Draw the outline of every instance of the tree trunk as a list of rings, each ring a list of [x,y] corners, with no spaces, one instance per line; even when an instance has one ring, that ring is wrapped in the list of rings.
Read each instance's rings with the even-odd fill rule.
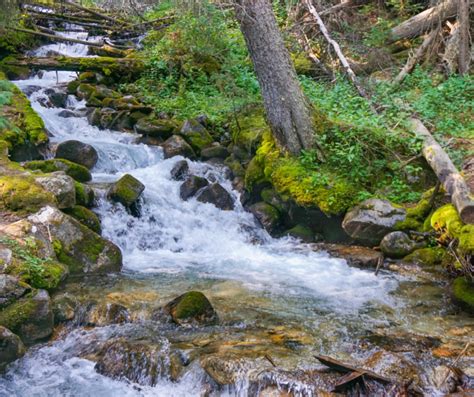
[[[469,35],[470,24],[469,23],[469,0],[458,0],[458,10],[459,32],[459,53],[458,68],[461,75],[468,73],[469,69],[470,58],[469,43],[470,42]]]
[[[282,38],[269,0],[235,0],[235,11],[250,54],[262,93],[267,120],[274,137],[281,147],[295,155],[299,154],[304,149],[319,148],[315,139],[315,131],[314,112],[301,89],[296,72]],[[323,153],[319,153],[321,158]]]
[[[445,0],[445,1],[414,16],[405,21],[391,30],[389,41],[391,42],[403,39],[416,37],[425,32],[432,29],[437,25],[441,25],[444,21],[457,15],[458,9],[458,0]],[[474,0],[463,0],[472,4]]]
[[[420,120],[413,118],[411,120],[412,129],[417,136],[423,140],[423,147],[422,151],[423,155],[437,176],[446,191],[451,197],[451,201],[456,208],[463,222],[467,224],[474,224],[474,201],[469,188],[464,179],[458,171],[447,154],[437,142]]]

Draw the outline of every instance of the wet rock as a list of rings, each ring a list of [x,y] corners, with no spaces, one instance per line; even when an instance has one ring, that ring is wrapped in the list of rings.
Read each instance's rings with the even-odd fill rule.
[[[180,187],[180,195],[181,199],[186,200],[193,196],[201,189],[208,186],[209,182],[204,178],[193,175],[188,177],[184,183]]]
[[[27,284],[21,281],[16,277],[5,274],[0,274],[0,309],[5,307],[14,302],[31,290],[31,287]]]
[[[52,298],[52,308],[54,316],[54,320],[55,324],[70,321],[74,319],[78,303],[75,297],[67,293],[57,295]]]
[[[52,89],[48,89],[44,91],[47,96],[52,107],[61,108],[62,108],[66,107],[67,101],[67,93],[58,92]]]
[[[350,265],[365,268],[376,268],[379,262],[383,257],[381,253],[366,247],[350,245],[332,244],[321,243],[314,245],[314,249],[326,251],[333,256],[345,259]]]
[[[95,305],[88,311],[85,322],[87,325],[102,326],[113,324],[125,323],[130,321],[130,315],[127,308],[125,306],[115,303],[103,303],[101,304]]]
[[[452,293],[454,302],[467,311],[474,314],[474,283],[466,277],[457,277],[454,281],[452,285]]]
[[[58,260],[67,265],[71,274],[92,273],[104,273],[120,271],[122,264],[122,256],[119,248],[109,241],[102,238],[97,234],[73,218],[53,207],[43,207],[38,213],[28,217],[28,221],[32,223],[44,236],[50,237],[53,242],[54,249]]]
[[[4,371],[7,365],[14,361],[23,356],[26,350],[20,338],[8,329],[0,325],[0,373]]]
[[[198,291],[190,291],[176,298],[163,307],[163,312],[171,316],[172,320],[179,325],[210,325],[215,324],[218,320],[217,314],[209,301],[205,295]]]
[[[368,199],[349,211],[345,216],[342,225],[345,231],[354,239],[364,244],[371,245],[378,245],[386,234],[392,232],[397,222],[403,221],[406,217],[406,209],[394,207],[388,200],[372,199]]]
[[[39,147],[30,142],[26,142],[23,144],[18,144],[13,147],[9,152],[9,156],[11,160],[18,162],[28,161],[35,160],[40,160],[44,159],[43,150]]]
[[[97,82],[97,77],[96,73],[92,72],[83,72],[78,76],[78,80],[82,83],[91,83],[93,84]]]
[[[201,150],[201,158],[204,160],[208,160],[213,158],[224,159],[228,157],[229,153],[227,149],[219,144],[215,144],[215,145],[208,147],[205,148]]]
[[[71,216],[96,233],[100,235],[101,233],[101,224],[99,219],[97,215],[93,212],[87,208],[82,206],[76,205],[76,206],[64,210],[65,213]]]
[[[106,196],[111,200],[115,202],[121,203],[125,208],[131,209],[137,202],[145,187],[139,180],[128,174],[122,176],[118,181],[111,186]]]
[[[422,354],[428,350],[439,347],[441,344],[441,339],[434,337],[421,335],[388,328],[388,329],[377,330],[369,334],[365,339],[371,344],[373,344],[380,348],[393,352],[404,353],[409,352]]]
[[[399,231],[388,233],[383,239],[380,244],[380,248],[385,255],[392,258],[401,258],[409,254],[418,248],[421,248],[424,244],[413,241],[406,233]]]
[[[209,203],[213,204],[218,208],[222,210],[233,210],[235,205],[234,204],[234,200],[230,194],[218,183],[214,183],[202,189],[196,196],[197,201],[204,203]]]
[[[53,194],[57,201],[58,208],[62,209],[69,208],[73,207],[76,203],[76,195],[74,179],[67,175],[62,171],[58,171],[50,174],[46,176],[40,177],[35,178],[36,183],[40,185],[47,191]]]
[[[63,171],[74,179],[79,182],[89,182],[92,178],[90,171],[85,167],[81,165],[65,159],[50,159],[52,160],[31,161],[24,164],[24,168],[35,170],[41,170],[42,172],[49,173],[57,171]]]
[[[458,386],[461,386],[462,382],[461,378],[454,372],[450,368],[446,366],[441,365],[434,368],[429,375],[428,382],[430,384],[435,388],[443,393],[454,393],[457,389]]]
[[[174,131],[176,127],[174,123],[168,120],[161,120],[149,118],[142,118],[136,123],[134,127],[134,131],[138,134],[140,134],[158,138],[165,140],[172,136]]]
[[[87,119],[90,125],[91,124],[93,126],[100,126],[101,124],[101,110],[99,109],[94,109],[94,110],[88,113],[87,115]]]
[[[55,157],[65,159],[81,165],[91,170],[96,164],[98,160],[98,156],[97,152],[94,147],[88,144],[75,140],[67,140],[69,141],[62,142],[57,146]]]
[[[179,156],[187,157],[191,159],[196,158],[196,154],[192,148],[181,136],[177,135],[173,135],[165,141],[162,145],[163,150],[165,159],[167,159],[175,156]]]
[[[44,339],[51,335],[53,328],[53,316],[50,298],[46,290],[36,290],[19,299],[19,300],[0,311],[0,325],[7,328],[18,335],[27,345],[37,341]]]
[[[170,172],[171,178],[174,180],[184,180],[188,174],[189,172],[189,166],[187,161],[185,160],[179,160],[173,167]]]
[[[78,117],[78,115],[74,112],[70,110],[66,109],[65,109],[58,113],[58,116],[64,118],[69,118]]]
[[[43,88],[40,86],[34,85],[30,85],[23,88],[22,87],[22,92],[28,97],[34,93],[39,91]]]
[[[116,379],[125,379],[143,385],[152,386],[156,385],[159,380],[170,376],[170,364],[168,348],[163,344],[157,342],[141,341],[128,341],[122,338],[108,342],[101,350],[100,357],[95,366],[96,371],[101,374]]]
[[[212,137],[204,126],[196,120],[186,120],[180,130],[180,133],[184,138],[191,146],[194,150],[200,153],[202,149],[210,145],[213,141]]]
[[[259,202],[250,206],[248,209],[257,219],[262,226],[270,233],[274,233],[280,225],[280,215],[277,209],[269,204],[264,202]]]
[[[296,226],[286,231],[284,234],[301,240],[302,241],[308,243],[313,243],[318,237],[312,232],[310,228],[306,227],[303,225],[296,225]],[[321,235],[320,239],[324,238]]]

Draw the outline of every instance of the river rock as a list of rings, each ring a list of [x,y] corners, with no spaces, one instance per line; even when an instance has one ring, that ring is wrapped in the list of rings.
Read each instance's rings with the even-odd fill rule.
[[[263,202],[258,202],[247,208],[256,218],[261,225],[270,233],[274,233],[280,225],[280,215],[277,209],[271,205],[267,203]]]
[[[134,131],[138,134],[159,138],[165,140],[172,136],[174,131],[176,127],[174,123],[169,120],[161,120],[150,118],[142,118],[136,123],[134,127]]]
[[[118,324],[125,323],[130,321],[130,315],[128,309],[124,306],[120,304],[116,303],[101,303],[91,307],[87,312],[85,322],[87,325],[102,326],[113,324]]]
[[[0,373],[4,371],[7,365],[14,361],[23,356],[26,350],[20,338],[8,329],[0,325]]]
[[[204,178],[193,175],[190,175],[186,180],[180,187],[180,196],[183,200],[187,200],[191,197],[195,195],[199,190],[207,186],[208,186],[209,182]]]
[[[56,158],[47,160],[33,161],[28,162],[23,165],[26,169],[40,170],[45,173],[49,173],[57,171],[63,171],[74,179],[79,182],[89,182],[92,178],[90,171],[85,167],[81,165],[65,159]]]
[[[28,284],[21,281],[16,277],[10,275],[4,274],[0,274],[0,309],[5,307],[14,302],[23,296],[32,289]]]
[[[333,256],[345,259],[348,263],[350,265],[363,268],[376,268],[380,260],[384,260],[381,253],[372,249],[361,246],[349,245],[335,244],[319,243],[313,245],[314,249],[326,251]]]
[[[94,147],[88,144],[75,140],[67,140],[69,141],[62,142],[57,146],[55,157],[58,158],[62,158],[84,166],[89,169],[92,169],[96,164],[98,160],[98,156],[97,152]]]
[[[123,176],[108,189],[107,197],[112,201],[120,203],[127,208],[131,209],[132,206],[137,203],[137,201],[144,190],[145,186],[137,179],[129,174]]]
[[[196,291],[191,291],[179,296],[164,306],[163,312],[171,316],[172,320],[179,325],[210,325],[214,324],[219,320],[216,312],[207,298],[202,292]]]
[[[218,208],[222,210],[233,210],[235,205],[234,204],[234,200],[230,194],[218,183],[214,183],[202,189],[196,196],[197,201],[204,203],[209,203],[213,204]]]
[[[58,113],[58,116],[64,118],[69,118],[78,117],[78,115],[74,112],[70,110],[66,109],[65,109]]]
[[[184,138],[191,146],[194,150],[200,153],[203,148],[209,146],[213,141],[212,137],[204,126],[196,120],[186,120],[183,124],[180,130],[180,133]]]
[[[53,242],[57,258],[63,263],[68,265],[71,274],[94,273],[104,273],[120,271],[122,266],[122,256],[119,248],[109,241],[102,238],[97,234],[73,218],[53,207],[48,206],[43,208],[38,212],[28,217],[28,221],[32,223],[44,236],[49,236]]]
[[[65,108],[67,103],[67,97],[68,97],[67,93],[59,92],[58,92],[53,89],[48,89],[43,92],[48,96],[49,102],[50,103],[52,107],[61,108]]]
[[[170,172],[171,178],[178,181],[180,180],[184,180],[188,174],[189,172],[189,166],[187,161],[185,160],[179,160],[173,167]]]
[[[196,158],[196,154],[192,148],[181,136],[177,135],[173,135],[165,141],[162,145],[163,150],[165,159],[167,159],[178,155],[192,159]]]
[[[229,151],[224,147],[219,144],[215,144],[215,145],[207,147],[201,150],[201,157],[203,160],[207,160],[215,158],[220,159],[224,159],[228,157],[229,155]]]
[[[319,236],[314,234],[311,229],[303,225],[296,225],[296,226],[286,231],[284,234],[301,240],[302,241],[308,243],[313,243],[317,241],[323,240],[323,236]]]
[[[73,296],[67,293],[57,295],[52,298],[52,308],[54,316],[54,320],[55,324],[70,321],[74,319],[78,305],[77,299]]]
[[[44,290],[35,290],[0,311],[0,325],[9,329],[18,335],[27,345],[43,339],[51,335],[53,328],[53,313],[50,298],[48,292]]]
[[[82,206],[76,205],[74,207],[62,210],[66,213],[71,216],[90,229],[96,233],[100,235],[102,233],[100,220],[98,216],[94,212],[87,208]]]
[[[380,244],[380,248],[385,255],[392,258],[402,258],[407,255],[408,255],[418,248],[421,248],[424,244],[413,241],[406,233],[400,231],[396,231],[388,234],[383,238]]]
[[[371,245],[378,245],[386,234],[390,233],[398,222],[403,221],[406,217],[406,209],[394,207],[388,200],[374,199],[368,199],[352,209],[345,215],[342,225],[345,231],[354,239],[364,244]]]
[[[40,185],[47,191],[53,194],[57,200],[57,204],[58,208],[62,209],[69,208],[73,207],[76,203],[76,196],[75,183],[74,179],[67,175],[62,171],[57,171],[45,176],[35,178],[36,183]]]

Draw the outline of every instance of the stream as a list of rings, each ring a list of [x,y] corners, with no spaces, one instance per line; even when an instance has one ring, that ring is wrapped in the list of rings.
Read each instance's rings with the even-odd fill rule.
[[[58,333],[52,341],[32,347],[23,358],[14,363],[0,380],[0,396],[252,396],[271,386],[291,390],[294,395],[317,396],[318,385],[306,375],[311,371],[325,368],[314,358],[314,354],[323,354],[351,362],[363,362],[382,347],[394,351],[406,341],[407,349],[401,351],[420,373],[420,386],[426,395],[444,395],[431,380],[431,374],[438,365],[453,361],[433,356],[431,346],[426,347],[425,338],[440,340],[441,345],[463,347],[472,335],[473,319],[452,309],[442,283],[410,273],[382,271],[377,277],[373,271],[350,267],[344,260],[334,258],[292,238],[273,239],[240,204],[238,192],[233,190],[223,167],[206,163],[188,160],[191,173],[217,181],[235,197],[236,207],[234,211],[221,211],[211,204],[200,203],[193,198],[184,202],[179,195],[180,182],[171,179],[170,170],[182,156],[164,160],[161,148],[137,143],[137,135],[92,127],[81,113],[86,104],[73,96],[68,97],[67,108],[80,116],[65,118],[58,115],[65,108],[47,108],[42,105],[46,88],[64,91],[66,83],[78,77],[73,72],[44,72],[28,79],[14,82],[23,90],[36,85],[29,96],[33,107],[43,119],[53,145],[66,140],[75,139],[93,145],[99,155],[99,161],[92,171],[94,185],[99,197],[95,211],[100,217],[104,236],[119,246],[123,254],[123,272],[103,278],[70,281],[65,289],[80,299],[128,304],[131,318],[129,322],[91,328],[78,325]],[[91,346],[117,338],[150,341],[160,347],[158,356],[163,357],[158,381],[148,382],[145,375],[136,382],[112,379],[96,372]],[[219,325],[197,329],[183,328],[153,320],[151,312],[178,295],[190,290],[200,290],[210,299],[220,318]],[[145,184],[140,217],[131,216],[122,206],[104,200],[106,186],[128,172]],[[227,386],[217,386],[204,369],[204,361],[211,356],[235,366],[234,382]],[[86,56],[88,47],[80,44],[51,44],[35,50],[34,55],[45,56],[51,51],[68,56]],[[170,360],[177,353],[184,359],[179,378],[172,375]],[[465,371],[474,366],[471,356],[458,363]],[[88,33],[66,33],[84,40]],[[269,355],[277,367],[261,358]]]

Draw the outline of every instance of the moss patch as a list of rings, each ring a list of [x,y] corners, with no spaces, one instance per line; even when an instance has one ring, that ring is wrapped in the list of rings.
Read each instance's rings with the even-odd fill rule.
[[[469,311],[474,313],[474,282],[470,281],[465,277],[459,277],[454,280],[452,288],[454,299]]]
[[[63,171],[77,181],[82,182],[86,182],[91,181],[92,177],[89,170],[83,166],[64,159],[53,159],[49,160],[45,160],[33,161],[25,163],[24,167],[28,169],[35,170],[40,170],[46,173],[49,173],[57,171]]]
[[[179,302],[174,308],[173,315],[176,319],[183,320],[195,317],[207,312],[209,310],[213,310],[208,300],[202,292],[196,291],[191,291],[183,295],[183,296]]]
[[[9,329],[14,333],[18,332],[20,326],[24,323],[31,319],[37,309],[37,305],[32,299],[37,292],[33,292],[28,294],[24,297],[0,311],[0,325],[1,325]]]
[[[426,228],[424,224],[426,217],[430,214],[431,208],[430,202],[434,191],[434,188],[429,190],[423,194],[421,200],[414,206],[406,209],[407,216],[406,216],[405,220],[398,222],[394,227],[395,230],[403,231],[408,230],[422,231]]]
[[[100,221],[98,217],[95,213],[88,209],[82,206],[77,205],[72,208],[66,209],[62,211],[71,216],[98,234],[101,234],[101,226]]]
[[[411,263],[416,263],[421,265],[432,266],[438,265],[442,264],[447,254],[445,249],[441,247],[431,247],[425,248],[418,249],[403,258],[403,261]]]
[[[8,273],[19,277],[23,281],[35,288],[50,290],[55,289],[66,277],[68,273],[66,266],[56,261],[49,260],[47,261],[41,261],[41,263],[37,263],[29,261],[17,261],[8,267]]]
[[[76,200],[77,205],[79,205],[85,207],[90,207],[93,205],[94,199],[94,193],[93,189],[79,182],[75,181],[74,184],[75,184]]]

